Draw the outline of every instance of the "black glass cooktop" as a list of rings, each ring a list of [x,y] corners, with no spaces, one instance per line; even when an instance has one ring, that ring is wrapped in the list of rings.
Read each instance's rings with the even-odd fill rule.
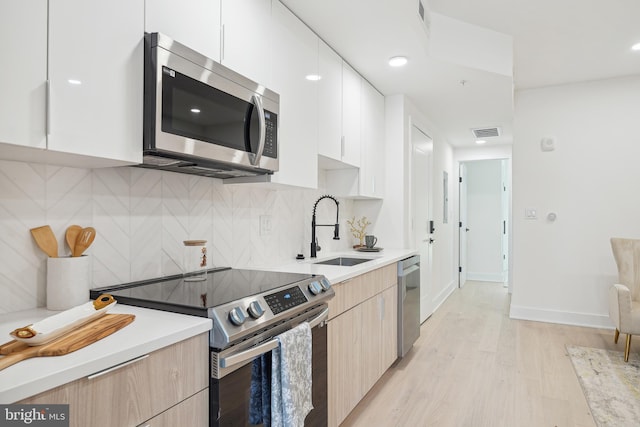
[[[90,294],[92,298],[96,298],[103,293],[108,293],[114,296],[119,303],[180,313],[207,317],[209,308],[238,300],[250,296],[266,293],[270,290],[297,283],[314,275],[269,271],[237,269],[209,269],[206,280],[198,281],[185,281],[183,276],[179,275],[124,284],[115,286],[92,289]]]

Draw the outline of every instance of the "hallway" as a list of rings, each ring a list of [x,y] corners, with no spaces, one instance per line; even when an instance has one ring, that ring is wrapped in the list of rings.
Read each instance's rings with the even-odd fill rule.
[[[565,348],[567,344],[624,351],[623,339],[617,345],[613,345],[613,331],[509,319],[509,295],[501,283],[468,281],[464,288],[456,290],[421,327],[421,336],[407,356],[388,371],[345,421],[342,426],[420,426],[511,427],[566,426],[595,427],[594,422]],[[636,339],[631,351],[640,352],[640,344]]]

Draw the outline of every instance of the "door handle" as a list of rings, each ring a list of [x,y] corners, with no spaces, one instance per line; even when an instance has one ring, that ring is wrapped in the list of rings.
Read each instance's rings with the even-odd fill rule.
[[[256,95],[252,95],[252,100],[258,111],[258,116],[260,128],[259,129],[259,136],[258,147],[256,153],[252,157],[250,154],[250,160],[251,164],[255,166],[259,166],[259,163],[264,150],[266,134],[266,123],[265,114],[262,102],[261,97]]]

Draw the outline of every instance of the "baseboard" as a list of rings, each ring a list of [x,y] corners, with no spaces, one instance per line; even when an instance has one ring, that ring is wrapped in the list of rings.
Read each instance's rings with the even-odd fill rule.
[[[440,307],[457,287],[455,281],[452,280],[445,288],[441,290],[435,298],[434,297],[435,306],[433,310],[433,314]]]
[[[467,272],[467,280],[480,281],[493,282],[497,282],[504,283],[504,276],[502,272],[498,273],[483,273]]]
[[[515,319],[536,321],[569,325],[591,327],[596,328],[613,329],[614,327],[609,317],[605,315],[568,312],[528,307],[518,306],[512,304],[510,308],[510,318]]]

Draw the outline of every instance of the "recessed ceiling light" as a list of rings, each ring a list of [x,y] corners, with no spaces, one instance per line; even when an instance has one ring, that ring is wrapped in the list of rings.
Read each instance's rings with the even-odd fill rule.
[[[393,67],[399,67],[403,66],[407,64],[408,60],[406,57],[402,56],[396,56],[389,59],[389,65]]]
[[[476,144],[477,144],[481,145],[486,143],[486,140],[476,140]]]
[[[315,74],[310,74],[306,76],[305,75],[305,80],[306,79],[310,81],[317,81],[321,80],[322,76]]]
[[[74,85],[80,85],[83,83],[79,80],[75,79],[68,79],[68,83]]]
[[[193,108],[190,110],[192,113],[196,113],[196,114],[201,112],[201,110],[197,108]]]
[[[640,51],[640,42],[639,42],[635,44],[630,48],[635,51]]]

